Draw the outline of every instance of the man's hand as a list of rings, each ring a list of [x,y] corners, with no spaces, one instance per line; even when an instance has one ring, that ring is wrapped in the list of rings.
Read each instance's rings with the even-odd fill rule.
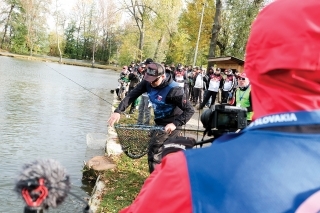
[[[165,126],[165,131],[169,134],[171,134],[176,128],[176,126],[172,123],[170,123]]]
[[[114,123],[118,123],[120,119],[120,114],[115,112],[113,113],[112,113],[110,117],[107,121],[110,126],[113,127]]]

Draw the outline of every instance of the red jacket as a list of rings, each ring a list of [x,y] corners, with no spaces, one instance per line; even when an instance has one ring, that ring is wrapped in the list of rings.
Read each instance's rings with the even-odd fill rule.
[[[139,212],[144,213],[166,213],[181,212],[185,213],[192,212],[190,183],[189,183],[188,174],[186,164],[186,160],[182,151],[177,153],[170,154],[163,159],[161,164],[157,166],[155,170],[145,182],[138,196],[132,205],[119,212],[124,213],[135,213]],[[180,165],[178,167],[175,165]]]

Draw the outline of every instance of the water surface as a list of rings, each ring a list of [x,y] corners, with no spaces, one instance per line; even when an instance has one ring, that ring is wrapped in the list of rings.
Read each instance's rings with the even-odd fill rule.
[[[107,119],[110,114],[111,106],[105,101],[112,102],[112,95],[109,91],[117,86],[118,73],[110,70],[96,69],[42,62],[23,60],[6,57],[0,57],[0,157],[1,163],[0,182],[0,200],[4,203],[0,207],[0,212],[23,212],[24,203],[13,190],[14,186],[14,181],[23,164],[41,158],[51,158],[60,162],[66,169],[71,178],[73,192],[83,198],[88,196],[85,189],[87,186],[81,182],[83,162],[88,160],[95,155],[103,154],[103,151],[89,150],[86,145],[86,134],[91,133],[107,133]],[[69,197],[63,205],[53,212],[81,212],[79,202],[76,198]]]

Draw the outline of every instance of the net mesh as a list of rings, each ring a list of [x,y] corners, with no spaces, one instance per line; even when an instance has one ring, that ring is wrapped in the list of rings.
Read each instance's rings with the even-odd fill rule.
[[[163,130],[163,127],[152,126],[142,125],[115,125],[115,129],[118,135],[119,142],[121,146],[124,153],[131,158],[136,159],[141,157],[148,153],[148,149],[151,133],[152,131],[157,130]]]

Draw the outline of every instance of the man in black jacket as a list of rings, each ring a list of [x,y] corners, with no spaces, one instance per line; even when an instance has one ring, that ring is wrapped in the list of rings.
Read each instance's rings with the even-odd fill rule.
[[[150,174],[154,169],[155,165],[161,163],[161,156],[163,148],[163,144],[167,139],[179,136],[180,131],[175,128],[186,124],[190,119],[194,113],[194,109],[184,93],[183,88],[173,81],[171,75],[167,75],[164,68],[161,64],[153,63],[148,64],[146,72],[143,81],[134,88],[121,102],[117,108],[108,120],[108,124],[111,126],[120,119],[120,113],[124,112],[125,110],[134,100],[145,92],[147,92],[150,100],[152,102],[154,114],[154,120],[156,125],[164,127],[165,132],[154,131],[151,136],[148,158],[149,168]]]

